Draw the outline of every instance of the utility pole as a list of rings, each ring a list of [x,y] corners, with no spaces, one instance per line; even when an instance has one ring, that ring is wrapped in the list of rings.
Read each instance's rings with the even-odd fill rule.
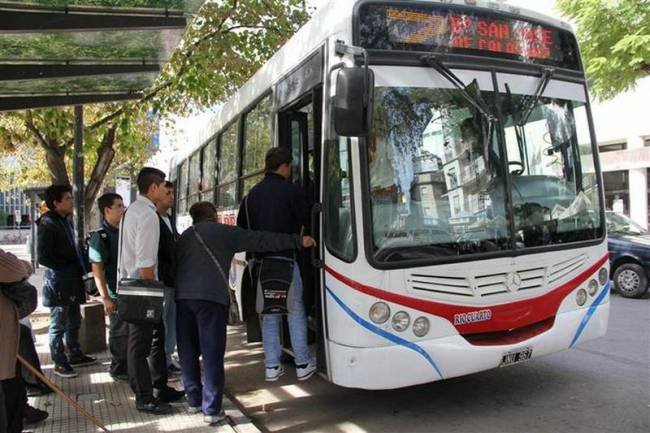
[[[83,248],[85,234],[84,219],[85,206],[84,201],[84,165],[83,142],[83,106],[79,105],[74,107],[75,118],[73,170],[73,196],[75,207],[75,211],[74,224],[77,236],[77,243],[81,252]]]

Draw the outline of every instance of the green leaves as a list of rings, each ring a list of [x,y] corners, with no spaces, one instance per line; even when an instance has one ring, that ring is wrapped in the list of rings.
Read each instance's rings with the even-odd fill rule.
[[[180,49],[176,51],[154,87],[162,89],[152,98],[151,106],[158,113],[184,114],[196,109],[214,105],[225,100],[250,78],[310,16],[303,0],[226,0],[221,2],[208,2],[201,9],[198,16],[188,29]]]
[[[599,99],[608,99],[621,92],[634,88],[635,82],[650,73],[650,1],[646,0],[557,0],[556,5],[561,12],[577,24],[577,35],[588,78],[592,84],[591,91]]]

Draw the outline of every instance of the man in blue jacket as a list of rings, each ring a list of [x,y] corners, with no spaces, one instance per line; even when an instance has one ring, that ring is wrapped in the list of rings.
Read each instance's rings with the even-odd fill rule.
[[[51,356],[55,365],[54,374],[66,378],[77,377],[76,373],[72,367],[90,365],[96,363],[96,359],[82,354],[79,342],[79,330],[81,322],[80,304],[85,303],[85,293],[83,287],[82,277],[85,272],[83,260],[76,244],[74,230],[70,220],[74,207],[70,185],[52,185],[45,190],[45,200],[49,211],[42,216],[38,222],[38,231],[37,246],[39,263],[45,267],[43,293],[43,305],[50,308],[49,341]],[[66,346],[68,350],[68,356],[65,352]],[[65,347],[63,341],[65,335]]]

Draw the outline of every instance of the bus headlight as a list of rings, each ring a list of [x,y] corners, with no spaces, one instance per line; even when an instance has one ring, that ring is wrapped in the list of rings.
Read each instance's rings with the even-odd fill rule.
[[[430,324],[429,320],[425,317],[419,317],[413,321],[413,333],[418,337],[424,337],[428,332],[430,328]]]
[[[581,288],[582,289],[579,289],[576,295],[576,302],[578,306],[583,306],[585,303],[587,299],[587,294],[586,290]]]
[[[603,267],[604,268],[601,268],[598,274],[598,280],[600,284],[601,285],[605,285],[607,282],[609,278],[609,274],[607,269]]]
[[[593,279],[589,281],[587,289],[590,296],[594,296],[597,292],[599,288],[599,286],[598,282],[594,279]]]
[[[393,315],[392,320],[392,325],[393,329],[399,332],[405,331],[408,327],[410,323],[410,317],[408,313],[404,311],[399,311]]]
[[[372,322],[377,324],[381,324],[386,322],[390,316],[390,307],[386,303],[382,302],[375,302],[371,307],[369,311],[369,316]]]

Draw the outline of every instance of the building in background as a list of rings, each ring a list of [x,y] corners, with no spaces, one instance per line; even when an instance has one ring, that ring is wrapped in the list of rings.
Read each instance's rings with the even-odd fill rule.
[[[592,104],[596,137],[600,152],[600,159],[604,183],[606,208],[626,215],[642,226],[647,228],[650,222],[650,117],[647,106],[650,96],[650,76],[638,81],[636,89],[619,95],[609,101]]]
[[[14,188],[10,190],[0,192],[0,228],[29,227],[30,223],[30,204],[28,196],[20,189]]]

